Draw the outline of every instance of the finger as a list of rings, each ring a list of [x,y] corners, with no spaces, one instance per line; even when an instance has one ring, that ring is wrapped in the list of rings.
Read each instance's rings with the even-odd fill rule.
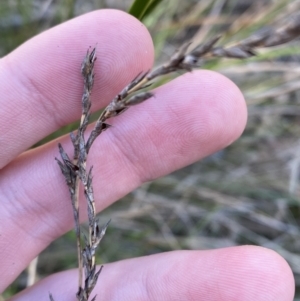
[[[149,69],[153,61],[153,48],[151,38],[145,27],[138,21],[124,12],[112,10],[101,10],[81,16],[47,31],[33,38],[4,58],[0,60],[0,101],[1,111],[0,115],[1,143],[4,147],[0,148],[0,169],[22,152],[47,135],[76,119],[80,116],[80,100],[83,88],[80,72],[80,65],[89,46],[97,46],[97,60],[95,66],[95,88],[93,92],[93,110],[98,109],[106,104],[129,82],[140,72]]]
[[[206,71],[200,71],[185,75],[158,89],[152,99],[129,110],[111,121],[112,127],[101,135],[91,150],[89,161],[94,165],[94,188],[97,211],[101,210],[139,186],[141,183],[164,175],[198,160],[228,145],[242,133],[246,120],[246,109],[242,94],[232,82],[217,73]],[[26,153],[6,167],[0,175],[0,189],[2,193],[2,208],[0,214],[0,221],[3,232],[0,244],[10,245],[10,249],[0,248],[0,256],[7,259],[0,267],[0,271],[6,272],[13,262],[15,271],[20,271],[53,240],[72,228],[73,223],[68,190],[53,157],[58,156],[57,141]],[[68,136],[61,141],[70,154],[71,146]],[[8,284],[9,276],[3,280]],[[17,257],[21,252],[22,258]]]
[[[258,247],[247,246],[243,247],[235,247],[211,251],[178,251],[138,258],[105,265],[101,273],[92,296],[97,295],[97,300],[114,301],[120,300],[141,301],[162,301],[186,300],[227,301],[266,301],[292,301],[294,294],[294,281],[292,272],[285,260],[273,251]],[[77,272],[73,270],[48,277],[31,288],[14,297],[9,301],[42,300],[48,300],[48,292],[52,293],[55,300],[75,300],[77,277]]]

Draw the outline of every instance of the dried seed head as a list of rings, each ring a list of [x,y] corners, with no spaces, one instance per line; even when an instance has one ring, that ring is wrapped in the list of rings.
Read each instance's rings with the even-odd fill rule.
[[[260,47],[264,46],[265,42],[265,40],[269,37],[275,33],[274,29],[270,27],[266,27],[261,29],[249,37],[240,42],[239,45],[241,45],[245,47]]]
[[[105,109],[98,119],[86,143],[85,144],[84,133],[88,124],[90,114],[91,104],[90,96],[94,81],[94,64],[96,60],[96,47],[92,51],[88,50],[81,66],[81,70],[84,80],[84,92],[82,98],[82,114],[79,128],[76,135],[71,133],[71,138],[74,148],[74,154],[72,162],[60,144],[59,149],[62,161],[56,160],[66,180],[71,195],[77,240],[78,257],[79,265],[79,276],[77,296],[78,301],[87,301],[101,271],[96,271],[95,258],[95,253],[98,246],[106,231],[107,224],[100,230],[96,216],[96,211],[92,183],[92,172],[86,170],[86,163],[87,155],[94,140],[105,130],[110,126],[104,122],[109,118],[121,114],[131,106],[141,103],[153,96],[152,92],[145,92],[137,94],[136,92],[149,86],[149,81],[159,76],[180,70],[185,70],[190,71],[194,68],[199,66],[199,60],[206,58],[216,57],[239,58],[247,58],[253,56],[257,47],[268,47],[281,44],[289,41],[300,35],[300,14],[289,19],[281,28],[276,30],[269,28],[263,30],[231,47],[214,47],[220,38],[220,36],[215,37],[191,51],[187,51],[191,43],[186,43],[162,66],[150,72],[141,72],[117,95]],[[78,184],[80,179],[84,188],[84,194],[87,202],[89,226],[89,236],[85,240],[85,246],[82,250],[81,243],[83,235],[80,229],[79,216]],[[83,285],[82,272],[83,268],[85,275],[84,287]],[[52,295],[49,295],[50,300],[54,301]]]
[[[152,97],[154,94],[149,92],[146,92],[142,93],[135,95],[128,99],[124,102],[126,106],[130,106],[134,105],[139,104]]]
[[[243,59],[248,58],[255,55],[255,53],[253,49],[248,47],[242,46],[235,46],[233,47],[227,48],[217,47],[213,49],[212,50],[212,56],[219,57],[234,58]]]
[[[145,71],[147,72],[141,72],[125,87],[118,96],[118,100],[122,100],[128,96],[128,94],[132,92],[132,90],[137,91],[146,87],[143,85],[143,81],[149,72],[150,71]]]
[[[82,63],[81,68],[81,72],[84,78],[88,75],[91,74],[92,70],[94,66],[94,64],[96,60],[96,46],[90,53],[88,48],[85,58]]]
[[[165,68],[176,67],[183,61],[186,54],[186,52],[191,43],[192,42],[188,42],[188,43],[183,44],[181,48],[176,52],[173,55],[167,63],[165,64],[164,65]]]
[[[200,45],[194,49],[191,53],[191,55],[196,57],[199,58],[201,57],[210,51],[213,47],[219,40],[221,37],[221,35],[219,35],[209,40],[205,43]]]
[[[269,47],[279,45],[290,41],[294,39],[300,35],[300,14],[297,13],[296,15],[290,16],[289,17],[286,21],[285,25],[282,27],[277,29],[274,34],[269,36],[264,45],[265,47]]]

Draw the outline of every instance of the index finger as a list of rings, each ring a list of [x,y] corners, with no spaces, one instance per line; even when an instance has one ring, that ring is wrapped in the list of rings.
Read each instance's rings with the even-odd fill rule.
[[[97,46],[97,55],[98,59],[95,66],[95,87],[93,91],[93,110],[98,109],[106,104],[129,82],[140,72],[151,67],[153,60],[153,47],[151,38],[146,28],[137,20],[124,12],[113,10],[100,10],[81,16],[47,31],[31,39],[7,56],[0,60],[0,114],[1,144],[5,146],[0,148],[0,169],[7,164],[15,157],[38,141],[62,126],[76,120],[80,114],[80,102],[83,86],[80,71],[81,62],[89,46]]]

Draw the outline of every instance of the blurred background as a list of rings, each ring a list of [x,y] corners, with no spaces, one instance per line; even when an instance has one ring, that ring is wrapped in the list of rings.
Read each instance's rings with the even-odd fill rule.
[[[300,142],[300,49],[299,39],[284,45],[259,51],[258,57],[245,60],[213,59],[202,67],[216,70],[231,78],[243,91],[248,105],[249,117],[247,128],[241,138],[231,146],[203,160],[165,177],[144,185],[100,214],[100,222],[104,223],[112,219],[98,253],[98,262],[103,263],[178,249],[211,249],[246,244],[260,245],[275,250],[287,260],[294,272],[297,289],[295,301],[300,299]],[[224,33],[220,44],[231,43],[245,38],[264,26],[271,25],[279,26],[296,11],[300,9],[300,0],[163,0],[143,21],[151,33],[155,44],[157,65],[167,60],[182,43],[191,39],[196,43],[205,41],[217,34]],[[31,37],[66,20],[99,8],[115,8],[127,11],[133,1],[111,0],[12,0],[0,2],[0,58]],[[54,272],[76,267],[75,234],[70,232],[56,241],[39,256],[36,266],[32,265],[33,272],[24,271],[0,298],[4,299],[25,288],[28,281],[28,273],[40,279]],[[40,145],[53,138],[69,132],[75,125],[70,125],[51,135],[35,146]]]

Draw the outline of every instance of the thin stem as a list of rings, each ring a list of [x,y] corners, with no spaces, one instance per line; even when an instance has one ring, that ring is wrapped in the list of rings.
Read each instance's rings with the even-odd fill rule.
[[[77,256],[78,258],[78,287],[82,287],[82,273],[83,275],[82,268],[82,257],[81,236],[80,222],[79,211],[79,185],[80,181],[78,176],[76,176],[75,185],[75,189],[74,194],[72,198],[73,210],[75,214],[74,215],[75,228],[76,236]],[[73,164],[77,166],[77,160],[73,160]]]

